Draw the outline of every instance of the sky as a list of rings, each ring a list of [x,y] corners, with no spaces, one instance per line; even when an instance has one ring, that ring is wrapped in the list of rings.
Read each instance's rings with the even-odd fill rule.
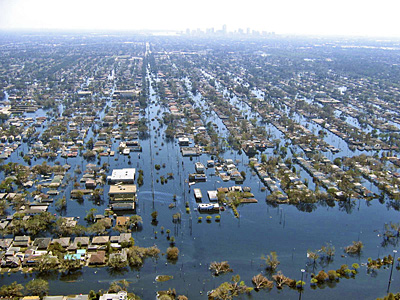
[[[218,31],[226,23],[228,31],[233,31],[239,28],[273,32],[280,34],[311,35],[330,36],[334,35],[388,37],[400,37],[400,0],[262,0],[203,0],[199,1],[187,0],[33,0],[0,0],[0,29],[42,29],[129,30],[177,30],[213,28]]]

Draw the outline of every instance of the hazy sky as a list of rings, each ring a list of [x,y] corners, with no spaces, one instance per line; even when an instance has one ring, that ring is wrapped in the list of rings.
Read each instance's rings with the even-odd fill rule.
[[[254,0],[203,0],[199,1],[187,0],[38,0],[0,0],[0,29],[7,29],[23,28],[38,29],[153,29],[184,30],[188,28],[194,29],[198,28],[203,29],[211,27],[220,29],[225,23],[230,31],[249,28],[257,30],[273,31],[279,34],[353,35],[394,37],[400,37],[400,0],[394,0]]]

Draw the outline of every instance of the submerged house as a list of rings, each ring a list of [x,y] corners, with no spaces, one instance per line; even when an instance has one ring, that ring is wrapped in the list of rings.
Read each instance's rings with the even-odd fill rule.
[[[136,170],[135,168],[124,168],[122,169],[114,169],[112,172],[111,176],[108,176],[107,178],[108,182],[113,183],[123,183],[132,184],[134,183]]]
[[[89,261],[89,265],[101,265],[105,264],[106,259],[105,252],[106,251],[97,251],[90,256]]]
[[[118,184],[120,185],[114,185],[110,186],[110,189],[108,194],[110,199],[111,207],[113,211],[118,210],[122,211],[129,210],[135,210],[135,203],[137,200],[136,195],[137,189],[135,184],[128,185],[124,185]]]

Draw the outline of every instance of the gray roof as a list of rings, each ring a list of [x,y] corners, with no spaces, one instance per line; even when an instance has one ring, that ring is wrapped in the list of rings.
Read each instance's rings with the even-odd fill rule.
[[[70,237],[61,237],[63,238],[53,239],[53,241],[51,242],[55,243],[57,242],[58,243],[63,247],[68,247],[70,243]]]
[[[33,245],[38,247],[38,249],[47,249],[51,242],[51,238],[36,238],[34,241]]]
[[[63,300],[64,298],[64,296],[44,296],[43,300]]]
[[[109,236],[95,236],[97,237],[93,237],[92,244],[104,244],[108,242],[109,240]]]
[[[90,238],[88,237],[75,237],[74,242],[74,244],[77,244],[78,242],[82,245],[88,245],[89,243]]]

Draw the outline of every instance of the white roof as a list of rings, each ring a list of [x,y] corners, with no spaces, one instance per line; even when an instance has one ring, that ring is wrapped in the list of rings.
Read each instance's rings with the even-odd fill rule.
[[[112,181],[125,181],[129,180],[133,181],[135,176],[135,172],[136,172],[135,168],[125,168],[121,169],[114,169],[111,176],[108,178]]]

